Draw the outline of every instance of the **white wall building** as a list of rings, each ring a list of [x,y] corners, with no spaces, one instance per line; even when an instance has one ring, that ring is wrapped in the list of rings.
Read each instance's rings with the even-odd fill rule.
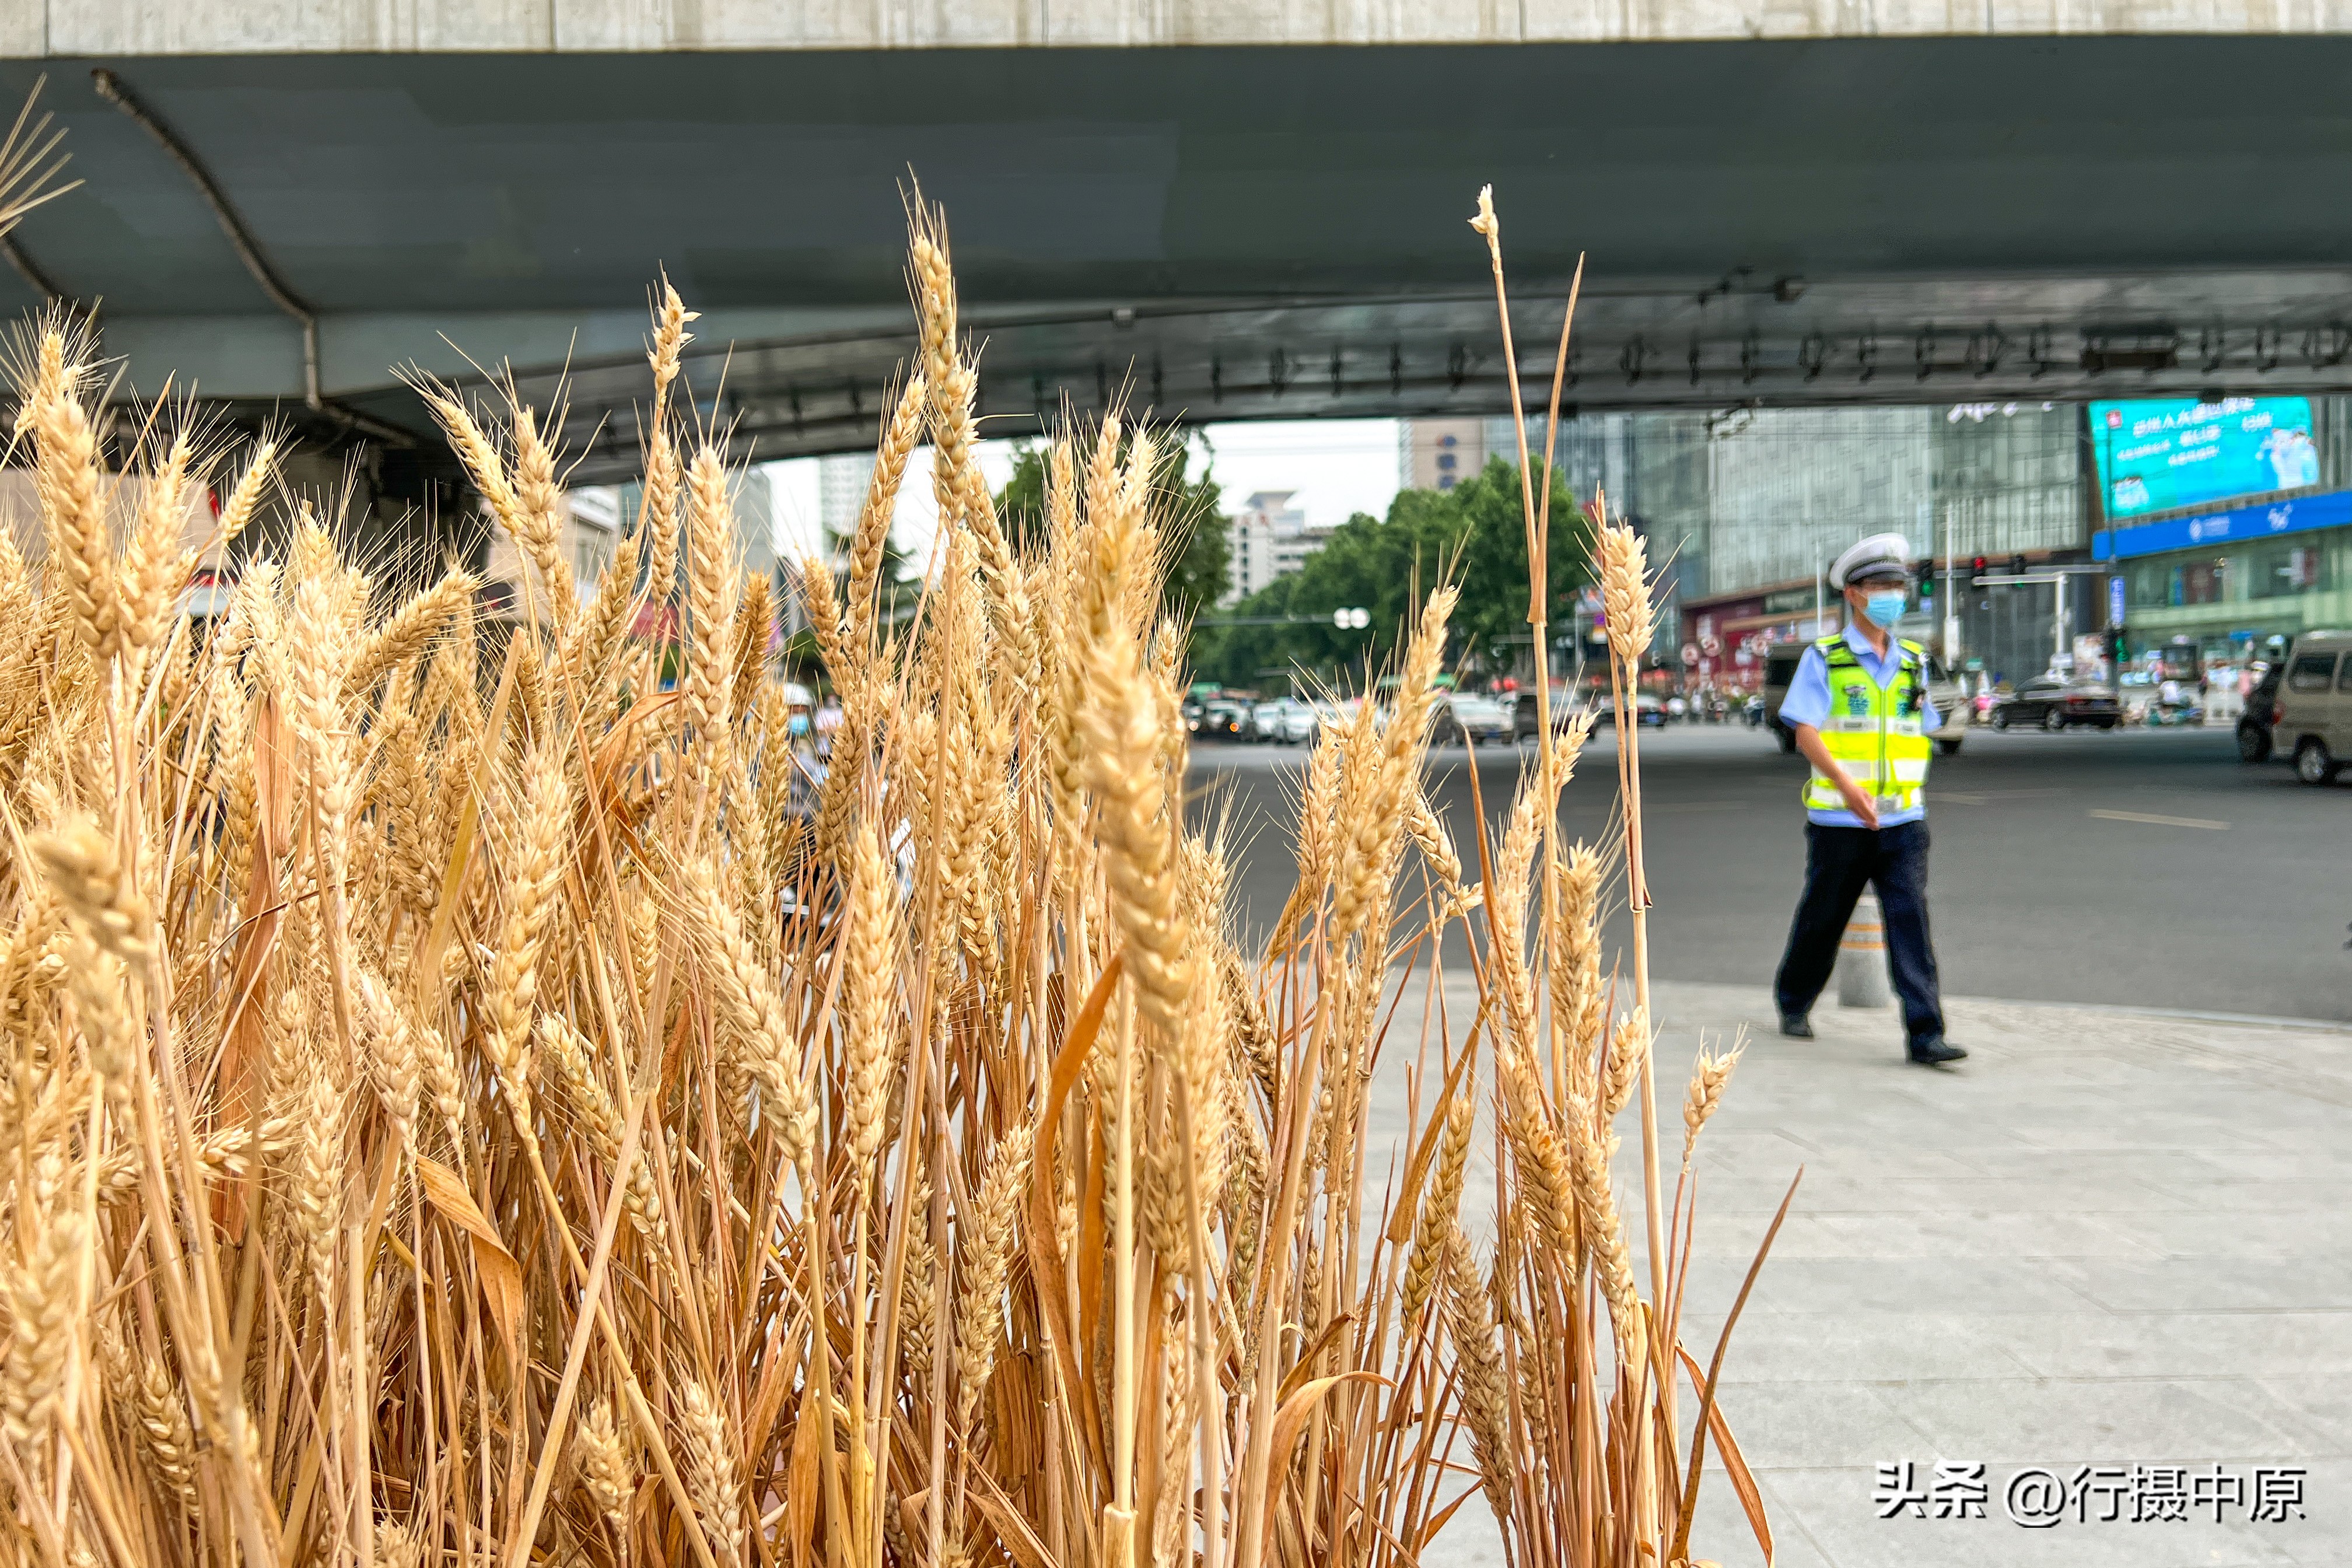
[[[1330,529],[1309,526],[1304,509],[1292,504],[1296,490],[1255,491],[1231,522],[1230,550],[1228,604],[1263,589],[1276,579],[1297,572],[1308,558],[1328,540]]]

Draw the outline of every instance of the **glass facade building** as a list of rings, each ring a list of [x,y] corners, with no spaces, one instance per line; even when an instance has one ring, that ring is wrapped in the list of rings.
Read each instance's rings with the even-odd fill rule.
[[[2212,658],[2275,651],[2304,631],[2352,626],[2352,398],[2330,396],[2311,398],[2318,483],[2296,490],[2232,497],[2217,505],[2125,519],[2098,537],[2097,552],[2123,584],[2127,640],[2132,647],[2186,640]],[[2304,526],[2316,517],[2325,526]]]
[[[1591,416],[1563,428],[1566,475],[1580,493],[1605,480],[1613,501],[1650,536],[1652,559],[1664,564],[1672,614],[1662,616],[1661,654],[1679,660],[1686,644],[1698,654],[1700,677],[1739,681],[1771,641],[1813,635],[1816,601],[1836,599],[1817,579],[1836,555],[1864,534],[1895,530],[1910,539],[1916,559],[1959,562],[1964,587],[1971,557],[2028,555],[2037,563],[2082,559],[2089,540],[2077,405],[2005,402],[1859,408],[1674,411]],[[1959,654],[2011,677],[2040,672],[2063,636],[2052,587],[2031,585],[1981,592],[1939,595],[1905,630],[1940,645],[1947,614],[1958,618]],[[2094,631],[2095,583],[2074,589],[2066,626]]]

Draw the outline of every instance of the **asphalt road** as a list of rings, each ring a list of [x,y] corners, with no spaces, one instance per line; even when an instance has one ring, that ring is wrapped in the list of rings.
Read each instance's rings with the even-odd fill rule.
[[[1929,777],[1932,916],[1944,986],[1948,994],[2352,1021],[2352,953],[2344,946],[2352,912],[2352,781],[2319,790],[2298,784],[2284,765],[2240,765],[2228,729],[1971,735],[1959,756],[1936,761]],[[1802,876],[1801,760],[1781,755],[1768,734],[1732,725],[1644,731],[1641,749],[1650,879],[1653,973],[1660,978],[1769,985]],[[1294,882],[1295,807],[1304,749],[1231,745],[1197,748],[1191,780],[1195,810],[1231,807],[1234,890],[1248,931],[1262,934]],[[1563,797],[1563,831],[1597,843],[1614,833],[1615,752],[1607,731],[1597,734]],[[1469,753],[1457,747],[1432,752],[1425,785],[1474,868]],[[1476,777],[1490,818],[1504,813],[1522,762],[1515,748],[1480,747]],[[1612,921],[1611,952],[1623,950],[1622,919]]]

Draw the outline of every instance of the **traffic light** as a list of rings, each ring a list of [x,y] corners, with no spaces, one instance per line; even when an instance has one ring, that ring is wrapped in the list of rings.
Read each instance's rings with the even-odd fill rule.
[[[1935,564],[1931,560],[1919,563],[1916,571],[1919,597],[1924,601],[1931,601],[1935,598],[1937,583]]]
[[[1982,576],[1989,569],[1989,560],[1985,555],[1979,554],[1972,557],[1972,576]]]
[[[2020,553],[2011,555],[2009,565],[2009,570],[2011,575],[2022,575],[2027,570],[2026,558]]]

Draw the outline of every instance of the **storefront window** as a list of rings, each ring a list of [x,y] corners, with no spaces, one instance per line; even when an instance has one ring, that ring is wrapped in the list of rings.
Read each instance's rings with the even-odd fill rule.
[[[2172,569],[2170,603],[2175,605],[2193,605],[2221,603],[2225,595],[2227,560],[2218,558],[2182,563]]]
[[[2266,599],[2315,592],[2324,587],[2326,551],[2316,542],[2294,543],[2278,542],[2255,546],[2247,556],[2247,596],[2253,599]]]

